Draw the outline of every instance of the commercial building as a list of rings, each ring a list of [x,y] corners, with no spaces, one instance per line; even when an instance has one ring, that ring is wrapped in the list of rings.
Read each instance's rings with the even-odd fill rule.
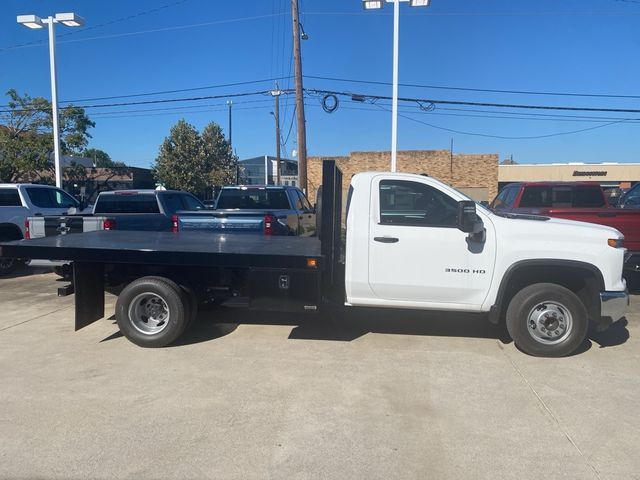
[[[150,169],[135,167],[116,167],[106,168],[93,167],[89,168],[85,168],[85,175],[79,178],[68,178],[64,179],[63,184],[64,189],[74,195],[86,198],[89,202],[93,202],[99,193],[103,191],[130,189],[152,189],[156,187],[156,184]]]
[[[520,182],[547,181],[565,181],[569,182],[584,181],[598,183],[605,189],[620,188],[628,188],[640,181],[640,163],[571,163],[531,164],[504,163],[499,165],[498,172],[498,180],[500,189],[508,183]]]
[[[397,171],[428,175],[444,182],[462,191],[477,201],[491,201],[498,192],[498,163],[499,159],[497,154],[453,154],[448,150],[421,150],[417,151],[397,151]],[[315,201],[316,192],[322,182],[322,160],[330,158],[336,160],[338,165],[342,170],[345,181],[345,196],[348,185],[348,180],[356,173],[366,171],[389,171],[390,165],[390,152],[352,152],[349,156],[333,157],[308,157],[308,190],[307,195],[312,203]]]
[[[265,155],[241,160],[239,160],[240,174],[240,183],[248,185],[272,185],[277,183],[277,158],[271,156]],[[281,158],[280,161],[280,184],[296,186],[297,182],[298,166],[297,161]]]

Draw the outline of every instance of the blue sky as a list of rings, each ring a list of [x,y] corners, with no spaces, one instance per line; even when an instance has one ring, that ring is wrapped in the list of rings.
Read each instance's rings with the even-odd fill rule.
[[[268,95],[252,95],[233,98],[229,95],[273,89],[273,78],[293,76],[291,65],[291,21],[289,0],[212,1],[208,0],[156,0],[93,2],[77,0],[4,0],[0,18],[0,92],[15,88],[22,93],[50,98],[48,55],[46,30],[29,30],[16,23],[16,14],[45,15],[72,10],[86,18],[86,29],[58,27],[58,82],[60,102],[244,83],[239,85],[146,96],[82,101],[75,104],[90,105],[221,95],[219,99],[153,104],[86,108],[95,123],[90,146],[106,150],[114,159],[136,166],[151,166],[170,127],[182,117],[199,128],[214,120],[228,131],[226,99],[233,99],[233,145],[240,158],[275,153],[273,102]],[[401,7],[400,50],[400,83],[416,85],[400,87],[400,97],[453,101],[571,107],[640,109],[640,98],[625,98],[520,94],[458,90],[450,88],[628,96],[639,95],[640,0],[542,0],[535,2],[499,0],[434,0],[429,8]],[[454,153],[492,153],[524,163],[578,162],[638,162],[638,113],[615,113],[518,109],[438,104],[433,111],[423,111],[415,101],[400,105],[398,149],[448,149],[453,138]],[[377,12],[364,12],[360,0],[300,0],[301,21],[310,38],[302,43],[305,88],[390,97],[392,34],[392,4]],[[389,101],[357,103],[343,96],[335,113],[324,113],[319,96],[306,97],[308,155],[344,155],[351,151],[390,150],[390,122]],[[281,101],[281,121],[287,156],[296,148],[296,126],[292,122],[294,96],[284,96]],[[585,132],[532,139],[513,138],[552,135],[591,128]],[[279,81],[280,88],[293,88],[293,80],[285,77]]]

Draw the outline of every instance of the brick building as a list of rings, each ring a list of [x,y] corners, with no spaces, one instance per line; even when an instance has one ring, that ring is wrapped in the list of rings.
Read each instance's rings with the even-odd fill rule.
[[[498,154],[451,154],[449,150],[422,150],[418,151],[397,151],[397,171],[420,174],[426,174],[452,186],[462,191],[477,201],[491,201],[497,193],[498,185]],[[389,171],[390,165],[390,152],[352,152],[349,156],[335,157],[309,157],[307,169],[308,183],[308,196],[311,202],[315,202],[316,191],[321,184],[322,170],[322,159],[335,159],[343,173],[345,181],[345,189],[348,188],[348,181],[355,173],[367,171]]]

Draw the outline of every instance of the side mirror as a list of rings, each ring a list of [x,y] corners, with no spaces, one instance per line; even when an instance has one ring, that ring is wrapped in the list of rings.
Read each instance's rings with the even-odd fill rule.
[[[457,225],[458,229],[465,233],[469,233],[473,235],[480,233],[484,231],[484,225],[481,219],[476,213],[476,206],[475,202],[467,200],[467,201],[458,201],[458,214]]]

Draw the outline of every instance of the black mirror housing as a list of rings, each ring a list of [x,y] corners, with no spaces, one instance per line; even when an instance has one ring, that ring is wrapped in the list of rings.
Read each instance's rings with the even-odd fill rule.
[[[483,222],[476,213],[476,205],[474,201],[466,200],[458,201],[458,214],[457,223],[458,229],[465,233],[476,234],[482,232],[484,228]]]

